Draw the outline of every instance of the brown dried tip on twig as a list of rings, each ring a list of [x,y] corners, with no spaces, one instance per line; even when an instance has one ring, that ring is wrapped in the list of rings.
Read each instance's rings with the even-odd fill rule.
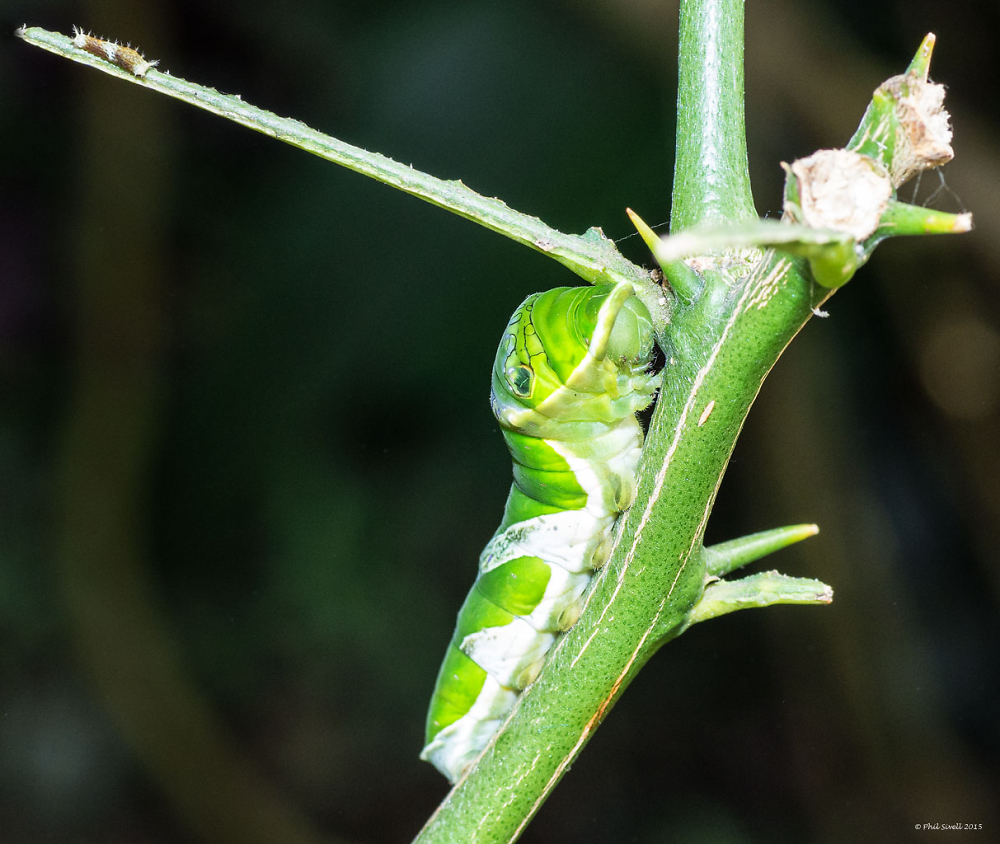
[[[892,195],[892,186],[884,169],[869,157],[842,149],[819,151],[786,167],[797,181],[799,209],[793,208],[787,199],[785,211],[809,227],[832,229],[850,234],[858,241],[864,240],[875,231]]]
[[[945,90],[943,85],[932,83],[912,74],[905,74],[888,80],[880,88],[896,98],[898,126],[895,148],[890,173],[894,186],[898,187],[920,171],[941,166],[955,157],[951,146],[952,134],[949,114],[944,107]]]

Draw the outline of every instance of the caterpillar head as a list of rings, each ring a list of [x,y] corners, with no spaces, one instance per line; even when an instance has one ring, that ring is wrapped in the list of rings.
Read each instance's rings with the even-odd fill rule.
[[[645,306],[636,298],[629,284],[607,284],[590,287],[558,288],[529,297],[514,314],[501,341],[494,364],[492,407],[501,423],[531,435],[552,436],[551,426],[567,422],[579,423],[579,437],[592,436],[595,430],[614,423],[648,405],[658,384],[658,377],[645,372],[652,355],[654,339],[652,323]],[[566,439],[568,431],[564,428],[559,435]]]

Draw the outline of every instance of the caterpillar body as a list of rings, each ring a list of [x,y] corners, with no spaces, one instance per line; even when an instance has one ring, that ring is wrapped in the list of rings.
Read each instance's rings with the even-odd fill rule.
[[[150,69],[158,64],[157,60],[149,61],[143,55],[129,45],[122,45],[115,42],[97,38],[74,26],[73,30],[74,34],[73,43],[76,47],[113,64],[123,70],[130,72],[137,77],[144,78]]]
[[[426,744],[421,754],[454,783],[489,742],[515,704],[518,695],[537,676],[553,643],[578,619],[593,572],[606,561],[614,522],[633,500],[643,434],[635,414],[650,404],[663,376],[647,372],[655,339],[649,313],[626,283],[579,288],[558,288],[528,297],[514,313],[501,340],[493,367],[491,405],[513,459],[514,479],[499,528],[480,556],[478,576],[458,615],[457,625],[440,670],[427,717]]]

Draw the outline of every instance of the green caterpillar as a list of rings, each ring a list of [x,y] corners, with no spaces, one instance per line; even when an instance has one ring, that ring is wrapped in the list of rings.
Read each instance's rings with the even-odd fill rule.
[[[650,404],[662,376],[647,372],[655,339],[649,314],[627,283],[578,288],[558,288],[528,297],[513,315],[500,342],[493,369],[491,403],[514,462],[514,480],[499,529],[480,556],[478,577],[459,613],[456,629],[438,676],[427,719],[426,744],[420,756],[434,765],[454,783],[484,748],[513,707],[519,693],[536,678],[556,637],[577,622],[592,574],[607,560],[613,524],[634,499],[636,469],[644,436],[634,414]]]

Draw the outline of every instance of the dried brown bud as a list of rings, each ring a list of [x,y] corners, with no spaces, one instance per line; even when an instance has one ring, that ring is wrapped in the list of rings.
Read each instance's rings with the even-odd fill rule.
[[[893,184],[898,187],[922,170],[938,167],[949,161],[955,156],[951,146],[952,133],[949,122],[950,116],[944,106],[945,86],[928,82],[909,73],[887,80],[880,89],[892,95],[896,102],[898,126],[890,174]]]
[[[812,228],[826,228],[847,233],[861,242],[875,231],[892,195],[892,187],[888,174],[877,162],[867,156],[841,149],[819,151],[786,167],[797,183],[797,208],[793,200],[786,199],[785,210],[791,217]]]

